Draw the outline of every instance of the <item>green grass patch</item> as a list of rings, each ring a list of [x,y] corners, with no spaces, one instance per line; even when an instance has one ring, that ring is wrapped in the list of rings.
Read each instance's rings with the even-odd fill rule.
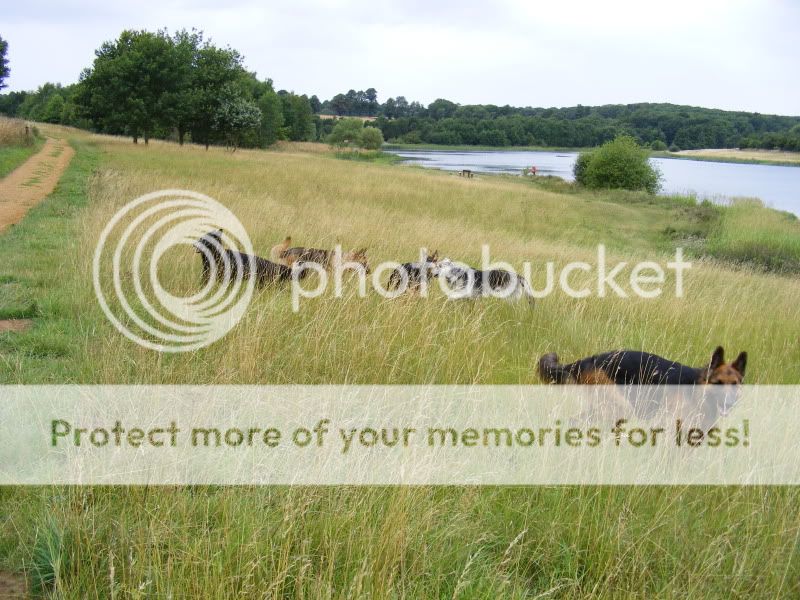
[[[385,164],[392,164],[401,162],[405,159],[396,155],[378,150],[374,151],[360,150],[341,150],[335,152],[334,156],[338,159],[343,160],[366,162]]]
[[[593,259],[596,243],[606,244],[614,261],[664,260],[693,230],[704,245],[730,210],[684,198],[558,188],[554,182],[529,183],[518,177],[483,177],[470,181],[443,173],[310,153],[236,152],[159,144],[133,146],[99,138],[104,152],[84,141],[73,141],[77,153],[55,192],[0,238],[0,305],[9,311],[35,308],[35,328],[0,340],[0,381],[7,383],[302,384],[345,383],[538,383],[534,363],[543,352],[558,351],[565,360],[619,347],[642,348],[699,366],[716,344],[751,353],[747,382],[776,384],[800,382],[798,280],[701,260],[687,273],[685,297],[576,299],[559,296],[543,299],[531,309],[490,301],[465,304],[405,297],[391,302],[376,297],[310,300],[297,315],[291,311],[286,289],[258,292],[242,321],[223,341],[193,353],[162,356],[129,343],[107,322],[93,294],[90,264],[100,231],[120,206],[143,193],[171,187],[206,192],[230,208],[245,225],[259,255],[290,234],[299,243],[321,247],[367,245],[371,260],[412,260],[422,244],[458,259],[475,262],[485,241],[497,260],[565,263]],[[413,598],[792,597],[800,594],[800,490],[787,487],[294,487],[61,487],[0,489],[0,569],[26,573],[38,592],[58,598]],[[162,275],[181,292],[196,291],[200,274],[198,257],[190,249],[164,259]]]
[[[730,156],[711,156],[678,154],[666,151],[651,151],[651,157],[680,160],[687,160],[707,162],[751,164],[800,167],[800,161],[794,160],[787,160],[764,158],[750,158]]]
[[[710,255],[720,259],[774,272],[795,274],[800,273],[800,222],[796,216],[790,213],[766,208],[758,201],[748,200],[740,200],[721,211],[721,217],[710,233],[707,243],[707,250]]]
[[[0,255],[4,257],[0,265],[0,318],[33,318],[36,324],[31,330],[0,336],[0,383],[19,383],[24,373],[62,382],[72,380],[70,354],[76,348],[75,340],[80,338],[79,328],[81,306],[74,304],[74,297],[69,287],[64,285],[63,274],[75,261],[79,223],[77,216],[87,203],[87,188],[89,177],[98,164],[100,151],[93,145],[81,140],[70,140],[77,152],[53,193],[41,203],[32,208],[23,220],[0,235]]]
[[[0,146],[0,178],[7,176],[10,173],[39,151],[45,142],[42,138],[36,138],[35,142],[29,145],[9,146]]]

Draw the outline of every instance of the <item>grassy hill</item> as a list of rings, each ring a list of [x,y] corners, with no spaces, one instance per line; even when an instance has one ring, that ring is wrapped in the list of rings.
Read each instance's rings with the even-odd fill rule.
[[[590,194],[506,176],[464,180],[448,173],[339,159],[317,147],[285,146],[279,151],[226,151],[153,142],[147,147],[119,139],[53,129],[70,137],[78,152],[56,193],[0,239],[0,313],[33,315],[37,325],[21,335],[0,334],[0,380],[4,383],[539,383],[533,366],[543,352],[556,351],[566,359],[620,347],[642,348],[691,364],[705,364],[714,346],[749,351],[748,383],[800,383],[800,283],[795,276],[766,272],[738,254],[705,259],[715,247],[737,248],[754,219],[677,199],[610,193]],[[25,571],[37,582],[52,576],[57,597],[233,597],[518,598],[551,597],[651,597],[657,594],[772,597],[799,593],[800,492],[793,488],[476,488],[194,488],[0,488],[0,569]],[[367,247],[371,261],[414,259],[421,244],[466,262],[478,263],[481,243],[490,243],[493,257],[513,264],[593,260],[598,242],[608,246],[610,260],[667,262],[678,244],[696,255],[681,300],[667,290],[659,299],[548,297],[532,308],[495,301],[450,304],[441,297],[385,300],[375,295],[311,300],[293,314],[287,290],[259,292],[242,322],[222,341],[190,355],[159,355],[124,341],[100,311],[91,284],[91,259],[100,230],[119,207],[141,194],[164,188],[192,189],[216,198],[240,217],[260,255],[289,233],[301,245]],[[179,292],[198,288],[200,261],[189,251],[170,255],[159,273]],[[765,209],[750,206],[762,228],[780,227],[787,245],[770,247],[779,256],[793,243],[799,225]]]

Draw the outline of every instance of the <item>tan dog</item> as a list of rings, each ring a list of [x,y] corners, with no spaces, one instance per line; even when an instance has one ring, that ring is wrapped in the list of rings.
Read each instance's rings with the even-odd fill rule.
[[[307,247],[291,246],[292,238],[288,236],[279,244],[272,247],[270,255],[273,260],[290,267],[297,262],[317,263],[327,270],[335,266],[336,252],[332,250],[327,250]],[[371,271],[366,255],[367,247],[346,252],[341,254],[341,264],[352,263],[361,264],[368,275]]]

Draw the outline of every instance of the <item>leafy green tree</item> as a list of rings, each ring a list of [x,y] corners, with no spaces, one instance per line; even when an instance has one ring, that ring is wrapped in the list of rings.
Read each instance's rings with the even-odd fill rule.
[[[649,163],[647,151],[639,146],[631,136],[620,136],[615,139],[602,145],[599,149],[580,155],[574,169],[574,174],[577,182],[591,189],[617,189],[640,190],[655,194],[660,188],[661,174]]]
[[[316,131],[314,124],[312,111],[307,97],[291,93],[281,96],[283,111],[283,115],[285,130],[288,139],[294,141],[309,141],[314,139]]]
[[[458,107],[458,105],[445,99],[437,99],[428,106],[428,113],[431,118],[436,119],[441,119],[450,117],[454,114]]]
[[[207,148],[215,139],[215,120],[223,100],[221,92],[229,84],[238,82],[247,76],[242,64],[242,57],[238,52],[230,48],[221,49],[207,43],[198,50],[191,80],[192,92],[192,113],[190,127],[193,142],[203,144]]]
[[[335,114],[340,116],[349,114],[349,106],[347,98],[342,94],[337,94],[331,99],[329,104],[331,109]]]
[[[330,145],[342,148],[348,146],[360,146],[362,133],[364,129],[363,123],[360,119],[350,118],[345,118],[337,122],[327,140]]]
[[[164,99],[165,116],[177,132],[179,144],[183,146],[186,136],[193,124],[197,107],[198,95],[194,85],[195,72],[199,53],[204,44],[202,32],[181,30],[175,33],[172,39],[173,46],[172,53],[176,83],[175,89],[169,91]]]
[[[245,98],[235,85],[230,84],[220,93],[220,101],[214,119],[214,129],[218,138],[224,141],[225,145],[235,151],[249,133],[260,128],[262,116],[260,109],[254,102]]]
[[[10,75],[10,71],[8,65],[7,53],[8,49],[8,43],[0,36],[0,89],[6,87],[5,80]]]
[[[376,115],[380,106],[377,97],[377,91],[373,88],[369,88],[364,92],[364,96],[366,103],[367,116],[372,116]]]
[[[369,150],[379,150],[384,142],[382,132],[377,127],[365,127],[361,133],[360,146]]]
[[[284,123],[283,116],[283,110],[281,98],[271,88],[270,83],[270,89],[261,94],[257,101],[257,104],[261,112],[260,133],[261,146],[268,146],[273,144],[281,138]]]
[[[505,146],[509,144],[509,142],[504,132],[498,129],[491,129],[483,131],[479,135],[479,142],[481,145],[496,146]]]
[[[40,120],[50,123],[62,123],[62,114],[64,111],[66,103],[62,95],[56,93],[51,96],[40,115]]]
[[[141,135],[147,144],[151,135],[159,128],[168,124],[169,98],[180,88],[181,80],[176,71],[172,41],[165,31],[151,32],[125,30],[116,41],[104,43],[98,51],[92,68],[85,71],[81,77],[81,91],[77,97],[86,114],[103,129],[112,133],[129,133],[136,143]]]

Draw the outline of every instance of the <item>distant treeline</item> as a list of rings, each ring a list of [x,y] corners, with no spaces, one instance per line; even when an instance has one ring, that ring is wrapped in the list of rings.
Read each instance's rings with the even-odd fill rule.
[[[665,104],[642,104],[540,108],[485,105],[460,105],[441,98],[426,106],[399,96],[380,103],[375,88],[338,94],[323,103],[316,97],[275,90],[271,80],[260,80],[243,66],[243,58],[235,49],[215,47],[197,31],[166,32],[124,31],[117,40],[101,45],[92,66],[81,74],[80,82],[66,87],[47,83],[34,92],[13,92],[0,96],[0,114],[75,126],[105,133],[130,135],[136,140],[154,137],[233,146],[265,147],[280,139],[316,141],[327,140],[337,120],[319,117],[375,117],[366,125],[380,128],[386,141],[451,145],[593,147],[625,134],[656,150],[739,147],[800,150],[800,118]]]
[[[385,139],[396,142],[453,145],[587,147],[597,146],[620,135],[630,135],[643,144],[658,150],[744,147],[800,150],[800,117],[789,117],[665,104],[646,103],[592,107],[540,108],[485,105],[460,105],[444,99],[438,99],[426,107],[400,96],[378,104],[376,89],[370,88],[365,91],[348,91],[322,103],[321,110],[325,113],[346,116],[376,116],[374,124],[382,130]]]
[[[379,117],[376,122],[387,140],[411,143],[428,143],[450,145],[520,146],[587,147],[597,146],[621,135],[630,135],[640,143],[658,150],[671,150],[705,148],[759,147],[793,149],[800,149],[800,118],[727,111],[666,104],[609,105],[597,107],[541,108],[521,108],[487,105],[458,105],[440,98],[425,109],[407,107],[412,114]]]

